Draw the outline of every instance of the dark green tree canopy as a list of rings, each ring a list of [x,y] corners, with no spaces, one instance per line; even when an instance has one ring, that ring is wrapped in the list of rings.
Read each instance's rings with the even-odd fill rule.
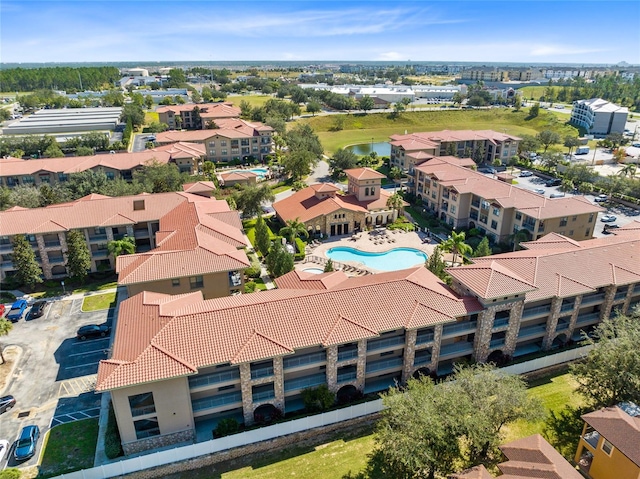
[[[13,262],[16,268],[16,278],[18,282],[32,288],[38,283],[42,283],[42,270],[36,261],[35,254],[31,246],[24,235],[19,234],[14,237],[13,251],[12,256]]]
[[[85,240],[84,234],[78,230],[73,230],[68,232],[67,237],[67,266],[69,276],[82,282],[86,278],[91,266],[91,257],[88,246]]]

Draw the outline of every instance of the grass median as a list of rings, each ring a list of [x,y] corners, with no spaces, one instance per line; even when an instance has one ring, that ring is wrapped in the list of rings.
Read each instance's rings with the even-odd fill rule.
[[[82,311],[85,312],[95,311],[107,309],[111,307],[115,304],[116,296],[116,292],[110,292],[108,293],[100,294],[89,296],[84,298],[82,306]]]
[[[42,461],[39,470],[38,478],[44,478],[53,477],[79,470],[93,467],[98,434],[98,419],[86,419],[60,425],[50,430],[46,437],[43,447]]]

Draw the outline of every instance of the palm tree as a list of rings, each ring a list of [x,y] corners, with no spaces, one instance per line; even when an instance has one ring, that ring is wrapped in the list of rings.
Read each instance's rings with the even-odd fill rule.
[[[401,212],[404,206],[404,201],[399,193],[394,193],[394,194],[390,196],[387,200],[386,205],[389,209],[390,208],[395,211],[396,210],[400,212]]]
[[[135,239],[126,235],[122,239],[109,241],[107,244],[107,248],[110,254],[116,257],[123,255],[130,254],[134,254],[136,246],[135,243]]]
[[[632,163],[630,163],[623,166],[623,167],[618,173],[618,175],[622,177],[626,177],[627,175],[631,178],[632,178],[636,175],[637,169],[637,165]]]
[[[286,226],[280,229],[279,232],[280,235],[288,239],[291,244],[293,244],[296,237],[301,236],[308,238],[308,233],[305,224],[299,221],[299,218],[294,218],[296,219],[286,221]]]
[[[460,255],[464,256],[472,253],[472,247],[465,243],[465,232],[455,233],[457,232],[453,231],[446,241],[443,242],[441,246],[444,251],[448,252],[453,254],[453,265],[455,265],[457,256]]]
[[[400,183],[401,183],[401,179],[403,175],[402,169],[396,166],[395,166],[390,169],[389,173],[389,177],[395,181],[393,182]]]
[[[13,323],[10,321],[4,318],[0,318],[0,337],[4,336],[9,334],[13,327]],[[2,360],[2,364],[6,363],[5,362],[5,359],[3,353],[3,349],[1,345],[0,346],[0,357]]]

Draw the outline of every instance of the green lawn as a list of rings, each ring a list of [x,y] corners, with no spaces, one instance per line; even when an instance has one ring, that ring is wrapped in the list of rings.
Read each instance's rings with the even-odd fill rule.
[[[225,102],[230,102],[235,106],[239,108],[242,101],[246,101],[253,107],[260,107],[264,105],[268,100],[273,98],[275,98],[269,95],[243,95],[237,96],[228,96],[225,100]]]
[[[54,427],[47,436],[43,448],[42,462],[39,468],[38,478],[44,478],[51,477],[93,467],[95,453],[98,434],[98,419],[87,419],[64,424]]]
[[[545,95],[545,91],[549,86],[528,86],[519,89],[518,91],[522,92],[522,95],[525,100],[529,100],[532,98],[536,101]],[[550,86],[555,91],[556,95],[563,87],[561,86]]]
[[[406,112],[395,118],[386,113],[370,113],[366,115],[345,115],[344,129],[336,132],[330,130],[334,124],[334,117],[330,115],[298,120],[310,124],[319,137],[327,154],[333,154],[337,149],[355,144],[388,141],[390,135],[427,131],[471,129],[476,130],[491,130],[516,135],[535,135],[546,128],[555,131],[563,137],[568,135],[577,136],[578,130],[565,122],[570,118],[564,119],[550,111],[542,110],[538,117],[527,120],[528,107],[518,112],[508,109],[438,111],[426,111]]]
[[[115,303],[116,296],[116,292],[107,293],[89,296],[84,298],[82,306],[82,311],[87,312],[107,309],[112,306],[113,303]]]

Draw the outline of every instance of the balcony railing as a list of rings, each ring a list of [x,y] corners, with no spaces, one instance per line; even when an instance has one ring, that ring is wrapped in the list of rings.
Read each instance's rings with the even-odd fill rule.
[[[431,354],[427,354],[429,355],[419,355],[421,356],[416,355],[414,358],[414,366],[422,365],[423,364],[427,364],[431,362],[432,358]]]
[[[589,322],[594,322],[598,321],[600,317],[600,313],[598,312],[592,312],[594,313],[584,314],[578,315],[576,322],[577,324],[581,324]]]
[[[109,253],[108,250],[92,250],[91,252],[92,256],[96,258],[100,258],[107,257]]]
[[[546,331],[546,327],[545,323],[540,325],[534,325],[521,328],[518,335],[518,339],[520,339],[544,335]]]
[[[284,369],[300,367],[300,366],[317,363],[324,362],[326,361],[326,353],[323,351],[319,352],[297,356],[291,357],[287,357],[283,359],[283,365]]]
[[[569,303],[563,303],[560,310],[561,312],[565,312],[573,310],[575,306],[575,303],[573,302]]]
[[[2,243],[4,244],[0,244],[0,252],[4,253],[13,251],[13,244],[11,243]]]
[[[456,356],[460,356],[474,352],[473,351],[473,342],[460,341],[454,343],[441,346],[440,353],[440,359],[444,359],[446,357]]]
[[[493,328],[498,328],[506,326],[509,324],[509,318],[508,317],[504,318],[494,319]]]
[[[101,241],[106,241],[107,239],[107,235],[105,234],[99,234],[95,235],[89,236],[89,240],[90,242]]]
[[[49,248],[50,247],[57,247],[61,246],[61,244],[59,240],[55,240],[57,241],[45,241],[44,243],[45,247]]]
[[[146,229],[138,229],[134,230],[134,237],[137,238],[144,238],[149,237],[149,231]]]
[[[604,299],[605,294],[603,293],[599,293],[597,294],[593,294],[586,296],[582,297],[581,305],[586,305],[598,303],[602,302]]]
[[[229,381],[238,380],[240,377],[240,373],[238,369],[228,371],[211,373],[189,378],[189,387],[192,388],[202,387]]]
[[[62,256],[56,256],[54,257],[50,257],[48,258],[48,262],[51,264],[55,264],[64,263],[64,257]]]
[[[556,332],[562,331],[569,328],[570,321],[567,319],[563,320],[559,320],[557,325],[556,328]]]
[[[274,398],[276,393],[272,390],[269,391],[264,391],[252,394],[252,399],[254,403],[257,402],[266,401]]]
[[[434,337],[434,333],[421,333],[416,336],[416,345],[424,344],[433,341]]]
[[[272,367],[263,367],[265,368],[253,369],[251,371],[251,379],[257,379],[272,376],[274,375],[274,368]]]
[[[403,357],[399,357],[397,358],[392,358],[375,361],[368,363],[366,367],[366,374],[373,372],[389,369],[396,369],[401,367],[403,363]]]
[[[640,283],[635,285],[633,290],[633,294],[639,294],[640,292]]]
[[[0,263],[0,267],[3,269],[13,269],[14,267],[13,262],[11,261],[4,261]]]
[[[458,335],[464,333],[476,332],[477,325],[477,321],[467,321],[453,324],[447,324],[443,326],[442,336],[449,336],[453,334]]]
[[[357,372],[355,371],[348,371],[350,372],[338,373],[337,376],[337,383],[351,382],[357,379]]]
[[[540,306],[532,308],[526,308],[523,310],[522,317],[525,318],[544,315],[548,315],[551,310],[551,305],[546,305],[544,306]]]
[[[303,389],[317,386],[322,384],[326,384],[326,373],[320,373],[284,381],[284,388],[285,392],[299,389]]]
[[[621,292],[617,292],[614,297],[614,301],[617,301],[626,299],[627,293],[627,291],[623,291]]]
[[[380,339],[369,341],[367,345],[367,351],[371,351],[395,346],[400,345],[404,345],[405,341],[404,336],[389,337],[391,338]]]
[[[354,349],[342,351],[339,351],[337,360],[338,362],[352,359],[357,358],[358,354],[358,352],[357,348],[354,348]]]
[[[154,404],[149,405],[136,407],[132,407],[131,410],[131,415],[134,417],[149,414],[156,412],[155,404]]]
[[[480,202],[479,200],[477,201],[473,201],[471,202],[471,206],[478,208],[480,207]]]
[[[495,339],[490,341],[490,348],[496,348],[503,347],[505,344],[505,339],[503,338],[498,338],[500,339]]]

